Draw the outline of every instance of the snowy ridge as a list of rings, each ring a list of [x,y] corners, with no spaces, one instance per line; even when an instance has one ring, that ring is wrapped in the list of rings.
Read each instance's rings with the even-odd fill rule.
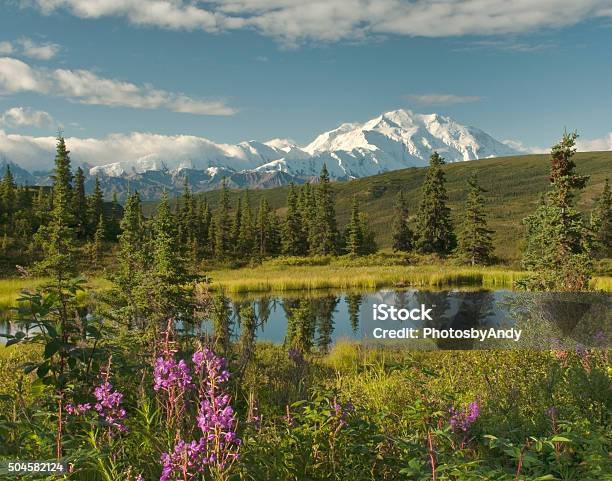
[[[317,176],[323,164],[326,164],[332,178],[339,179],[357,178],[409,167],[426,165],[431,154],[436,150],[449,162],[461,161],[498,156],[517,155],[519,152],[500,142],[478,128],[461,125],[451,118],[434,114],[416,114],[409,110],[395,110],[376,117],[364,123],[345,123],[330,131],[320,134],[308,145],[301,147],[288,139],[272,139],[266,142],[246,141],[235,145],[215,143],[202,137],[188,136],[160,137],[164,140],[149,142],[149,151],[133,151],[128,159],[90,168],[89,174],[105,177],[127,177],[152,171],[163,171],[174,172],[181,169],[188,169],[206,172],[210,175],[217,171],[241,173],[282,173],[305,179]]]

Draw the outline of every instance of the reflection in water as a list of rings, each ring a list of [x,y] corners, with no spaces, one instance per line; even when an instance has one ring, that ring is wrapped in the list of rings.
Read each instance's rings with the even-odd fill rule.
[[[547,293],[520,293],[503,290],[491,291],[483,290],[469,291],[463,290],[429,291],[390,289],[383,289],[376,291],[351,291],[342,293],[325,291],[292,296],[288,294],[230,299],[220,294],[215,295],[211,304],[210,319],[202,323],[201,329],[212,336],[217,351],[227,353],[230,339],[237,342],[239,351],[248,357],[256,340],[269,341],[308,352],[316,350],[325,354],[338,339],[371,340],[374,327],[395,328],[405,327],[420,329],[427,327],[455,330],[516,327],[524,329],[519,346],[513,341],[484,343],[470,339],[433,339],[419,347],[445,349],[468,349],[490,347],[510,347],[549,348],[553,339],[566,339],[589,346],[597,336],[599,346],[607,346],[611,339],[610,294],[594,293],[563,294]],[[397,308],[416,309],[423,305],[432,308],[432,319],[396,321],[383,323],[373,320],[373,304],[386,304]],[[13,334],[20,330],[16,324],[0,323],[0,333]]]
[[[359,329],[359,312],[363,299],[362,295],[358,294],[347,294],[346,299],[348,315],[353,333],[357,333]]]

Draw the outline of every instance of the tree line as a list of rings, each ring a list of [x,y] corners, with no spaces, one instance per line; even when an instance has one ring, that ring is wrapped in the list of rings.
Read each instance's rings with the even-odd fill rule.
[[[208,260],[224,262],[258,260],[279,255],[295,256],[342,255],[362,256],[376,252],[378,248],[366,215],[361,210],[357,196],[353,197],[349,220],[345,228],[339,229],[336,215],[335,198],[326,166],[322,167],[318,182],[299,186],[291,184],[287,195],[285,216],[281,218],[264,197],[254,209],[248,190],[232,205],[227,184],[223,182],[217,207],[213,209],[204,196],[194,195],[186,181],[183,193],[172,208],[167,193],[163,194],[154,217],[145,220],[138,191],[130,193],[123,209],[114,197],[110,207],[105,204],[98,177],[91,195],[86,195],[84,171],[79,167],[72,175],[69,152],[61,135],[58,139],[52,188],[17,186],[8,165],[0,186],[0,230],[3,252],[7,253],[8,243],[39,256],[44,252],[39,242],[53,204],[54,191],[63,191],[68,227],[94,267],[100,266],[107,242],[119,242],[119,256],[131,256],[121,246],[121,239],[133,239],[132,249],[139,249],[153,238],[161,211],[169,218],[163,219],[165,234],[174,250],[192,265]],[[457,230],[451,219],[442,157],[436,152],[430,158],[426,176],[421,189],[421,199],[417,211],[411,215],[405,192],[401,189],[395,202],[392,229],[393,251],[452,256],[467,264],[489,264],[495,261],[492,229],[488,227],[485,190],[479,186],[476,172],[467,181],[468,192]],[[582,189],[587,180],[567,180],[573,173],[574,137],[566,134],[561,142],[552,149],[553,169],[551,184],[556,193],[546,195],[537,213],[525,220],[527,234],[524,265],[527,269],[542,267],[537,263],[548,257],[538,250],[536,236],[547,229],[544,210],[556,198],[562,213],[560,235],[574,239],[573,244],[562,243],[561,252],[577,253],[580,242],[588,258],[610,256],[611,199],[607,180],[596,210],[588,223],[581,213],[571,211],[572,191]],[[555,237],[546,234],[538,248],[548,254],[546,243]],[[589,265],[579,260],[576,265]]]

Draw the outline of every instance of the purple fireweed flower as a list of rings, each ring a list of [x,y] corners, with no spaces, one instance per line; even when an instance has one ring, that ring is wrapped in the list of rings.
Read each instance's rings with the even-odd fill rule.
[[[172,481],[198,478],[208,469],[219,474],[227,471],[238,456],[238,447],[242,441],[236,435],[237,422],[236,415],[230,403],[231,399],[222,386],[229,378],[225,360],[207,348],[194,352],[192,359],[194,366],[194,376],[198,389],[198,408],[196,423],[202,433],[201,438],[188,442],[179,438],[171,452],[161,454],[162,474],[159,481]],[[183,375],[189,371],[182,368],[180,363],[170,364],[166,358],[157,361],[155,377],[156,389],[166,389],[164,382],[170,378],[169,373],[176,373],[170,383],[181,387],[192,386],[192,377]]]
[[[449,420],[449,424],[454,431],[460,431],[467,432],[478,417],[480,412],[478,401],[474,401],[469,404],[467,409],[457,409],[453,407],[449,410],[451,416]]]
[[[176,361],[173,357],[159,357],[156,361],[154,369],[154,388],[157,392],[160,389],[168,391],[174,387],[178,387],[182,389],[188,389],[193,387],[191,374],[185,360]]]
[[[79,405],[67,404],[66,406],[66,410],[69,414],[74,415],[80,415],[85,413],[91,410],[91,405],[90,403],[86,403],[84,404],[77,404]]]
[[[144,479],[142,475],[140,473],[135,479],[135,481],[144,481]]]
[[[549,417],[554,418],[557,416],[558,412],[558,411],[557,407],[553,406],[550,406],[546,411],[546,413]]]
[[[123,398],[123,394],[121,392],[114,390],[112,385],[109,381],[105,381],[94,389],[94,395],[96,398],[97,402],[94,407],[100,417],[102,417],[109,426],[114,427],[124,433],[127,429],[122,421],[126,416],[126,411],[121,406]]]

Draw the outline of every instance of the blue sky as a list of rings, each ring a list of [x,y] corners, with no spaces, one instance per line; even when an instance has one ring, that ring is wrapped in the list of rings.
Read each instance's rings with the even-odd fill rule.
[[[390,109],[407,108],[423,113],[438,112],[483,129],[500,140],[513,139],[527,146],[547,147],[558,138],[564,127],[578,130],[584,139],[597,139],[605,147],[612,137],[612,2],[606,0],[564,1],[439,0],[436,8],[431,2],[391,0],[330,0],[324,3],[287,0],[253,0],[200,2],[196,0],[159,0],[160,11],[154,11],[142,0],[14,0],[0,4],[0,131],[27,136],[50,136],[61,122],[67,136],[101,138],[113,133],[145,132],[198,135],[219,142],[288,137],[302,144],[345,121],[364,121]],[[321,5],[337,2],[333,12]]]

